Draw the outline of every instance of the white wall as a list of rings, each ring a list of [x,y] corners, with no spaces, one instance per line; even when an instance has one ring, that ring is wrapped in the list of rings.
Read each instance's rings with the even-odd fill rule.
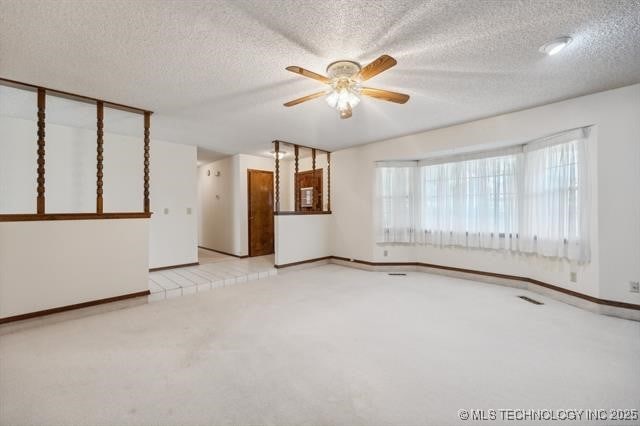
[[[234,211],[234,192],[233,187],[236,176],[235,165],[233,157],[229,157],[198,167],[198,196],[199,214],[198,245],[225,252],[235,254],[240,242],[236,242],[234,231],[236,227]]]
[[[0,318],[90,301],[144,291],[148,289],[148,236],[149,224],[147,219],[117,219],[111,220],[50,221],[24,222],[0,222]]]
[[[150,143],[150,197],[152,214],[149,247],[150,268],[197,262],[197,206],[196,147],[171,143],[152,139]],[[96,139],[95,130],[48,123],[46,127],[46,154],[45,193],[47,213],[94,213],[96,208]],[[0,213],[35,213],[36,183],[36,121],[0,116]],[[103,195],[105,212],[141,212],[143,208],[143,139],[105,132],[104,137],[104,178]],[[170,211],[165,215],[164,208]]]
[[[332,154],[332,255],[374,261],[413,261],[526,276],[600,298],[640,304],[640,295],[629,292],[629,280],[640,280],[640,192],[637,188],[640,176],[640,84],[454,126],[339,151]],[[465,150],[480,150],[490,146],[519,143],[559,131],[587,125],[596,125],[596,142],[591,153],[593,183],[592,192],[592,262],[585,266],[573,266],[566,262],[537,257],[479,250],[425,247],[379,246],[374,242],[373,186],[375,161],[397,159],[418,159],[433,155]],[[578,273],[578,283],[570,282],[569,274],[572,270]]]
[[[153,140],[150,143],[150,199],[152,215],[150,223],[149,244],[149,268],[195,263],[198,261],[197,246],[197,209],[197,156],[196,147]]]
[[[36,196],[37,192],[36,171],[36,125],[36,121],[23,120],[0,116],[0,214],[25,213],[36,213]]]
[[[283,215],[275,216],[275,265],[282,265],[301,261],[325,257],[331,255],[330,235],[331,219],[330,215],[321,214],[319,215]]]

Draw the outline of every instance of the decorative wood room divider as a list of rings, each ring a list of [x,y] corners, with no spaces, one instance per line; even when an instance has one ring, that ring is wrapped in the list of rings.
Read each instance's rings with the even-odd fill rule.
[[[36,170],[37,191],[35,195],[36,213],[0,214],[0,222],[58,220],[109,219],[147,218],[151,216],[149,195],[150,183],[149,175],[150,155],[150,123],[151,111],[85,96],[2,78],[0,78],[0,85],[37,92],[37,105],[33,105],[37,118],[37,127],[34,131],[37,149]],[[96,204],[95,213],[63,213],[47,212],[45,195],[46,183],[45,177],[46,119],[46,95],[59,97],[74,101],[95,104],[96,110]],[[105,107],[143,115],[144,155],[142,164],[144,176],[143,183],[142,212],[114,212],[104,213],[103,208],[103,192],[104,112]]]
[[[273,140],[274,147],[275,169],[275,215],[294,215],[317,214],[331,214],[331,152],[322,149],[314,148],[279,140]],[[326,209],[321,205],[320,209],[315,208],[308,210],[302,210],[300,207],[300,200],[301,194],[299,189],[294,184],[294,209],[289,211],[282,211],[280,208],[280,159],[281,149],[283,144],[292,146],[294,151],[294,166],[293,177],[295,182],[300,173],[304,173],[299,170],[299,165],[300,149],[306,149],[311,151],[311,171],[314,175],[317,170],[316,167],[316,161],[318,153],[325,153],[327,162],[327,200]]]

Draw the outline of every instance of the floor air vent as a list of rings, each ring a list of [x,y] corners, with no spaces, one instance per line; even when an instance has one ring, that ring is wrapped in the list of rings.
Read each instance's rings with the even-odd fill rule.
[[[388,273],[388,275],[393,276],[405,276],[408,274],[404,273]]]
[[[533,304],[538,305],[543,305],[544,303],[538,301],[530,298],[526,296],[517,296],[521,299]]]

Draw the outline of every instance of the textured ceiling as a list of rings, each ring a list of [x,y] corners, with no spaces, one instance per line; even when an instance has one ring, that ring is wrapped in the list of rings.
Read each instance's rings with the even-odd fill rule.
[[[640,82],[640,1],[559,0],[509,1],[468,0],[424,1],[399,0],[305,1],[234,0],[224,1],[72,1],[0,0],[0,76],[154,110],[152,133],[157,138],[202,146],[210,152],[231,153],[264,151],[275,138],[332,150],[462,122],[629,84]],[[281,103],[319,90],[325,86],[283,70],[287,65],[297,65],[322,73],[329,62],[338,59],[353,59],[365,64],[385,52],[397,58],[399,65],[369,81],[369,86],[404,92],[412,96],[407,105],[397,105],[366,98],[354,111],[353,119],[343,120],[320,99],[286,109]],[[575,41],[560,54],[549,58],[537,52],[541,44],[566,33]]]

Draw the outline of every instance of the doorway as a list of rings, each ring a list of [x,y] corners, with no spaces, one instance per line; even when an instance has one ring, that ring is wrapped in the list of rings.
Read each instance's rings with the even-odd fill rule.
[[[248,197],[248,246],[249,256],[260,256],[274,253],[274,212],[273,203],[274,181],[273,172],[261,170],[247,169]]]

